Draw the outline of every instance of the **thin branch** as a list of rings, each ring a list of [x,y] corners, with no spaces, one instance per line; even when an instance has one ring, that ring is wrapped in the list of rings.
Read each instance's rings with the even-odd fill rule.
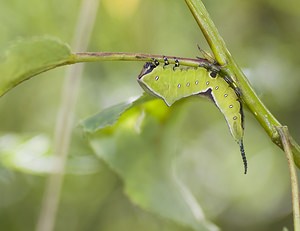
[[[179,60],[180,64],[181,65],[193,67],[203,67],[209,70],[215,70],[220,71],[220,66],[212,63],[209,60],[201,58],[187,58],[171,56],[166,56],[154,54],[137,53],[117,52],[79,52],[72,55],[72,59],[69,64],[84,62],[110,61],[135,61],[152,62],[156,60],[161,63],[164,63],[166,58],[170,64],[176,64],[176,60]]]
[[[83,65],[74,65],[67,70],[62,96],[61,107],[58,116],[56,126],[54,146],[54,152],[57,156],[58,164],[58,172],[50,176],[47,183],[40,214],[36,229],[38,231],[50,231],[54,230],[58,207],[59,205],[60,194],[63,182],[65,165],[68,155],[71,137],[73,125],[74,112],[80,85],[81,75],[83,69]],[[73,46],[75,49],[82,50],[80,49],[86,50],[96,17],[98,8],[99,0],[82,0],[81,11],[78,20],[74,37]]]
[[[289,134],[287,126],[283,126],[281,127],[277,127],[277,129],[280,135],[285,153],[287,158],[290,174],[291,183],[292,195],[293,215],[294,229],[294,231],[300,231],[300,218],[299,197],[299,191],[297,175],[296,169],[294,163],[293,156],[291,148],[291,144],[289,140],[290,135]]]

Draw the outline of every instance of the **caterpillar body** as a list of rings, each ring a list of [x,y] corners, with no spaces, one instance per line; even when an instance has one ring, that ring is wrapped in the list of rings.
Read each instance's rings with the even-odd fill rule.
[[[209,96],[224,116],[233,137],[239,145],[244,165],[244,173],[247,174],[247,160],[245,155],[243,143],[244,127],[244,118],[242,104],[240,98],[240,93],[238,89],[234,89],[230,81],[221,77],[216,70],[208,70],[203,67],[194,68],[190,67],[183,68],[179,67],[179,61],[175,62],[175,66],[168,65],[169,63],[167,59],[165,59],[165,65],[160,65],[158,61],[150,62],[146,63],[138,77],[137,81],[145,91],[164,100],[167,105],[170,106],[180,99],[194,95],[199,95],[204,94]]]

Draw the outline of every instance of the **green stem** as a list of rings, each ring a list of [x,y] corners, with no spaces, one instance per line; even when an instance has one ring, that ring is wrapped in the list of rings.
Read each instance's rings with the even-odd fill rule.
[[[166,57],[170,64],[175,64],[178,59],[181,65],[195,67],[199,67],[199,66],[207,68],[207,69],[220,70],[220,66],[212,64],[209,60],[198,58],[188,58],[169,56],[157,55],[153,54],[137,53],[115,52],[80,52],[73,54],[72,60],[68,63],[70,64],[84,62],[110,61],[134,61],[153,62],[154,59],[161,63],[164,63]]]
[[[265,130],[274,143],[282,149],[283,149],[280,137],[275,127],[280,127],[281,125],[279,122],[271,113],[258,97],[255,92],[252,88],[246,77],[234,60],[229,52],[226,47],[225,43],[211,19],[201,0],[185,0],[185,1],[193,15],[204,35],[215,57],[217,62],[222,66],[222,72],[233,79],[242,92],[242,99],[252,113]],[[291,138],[291,143],[294,155],[294,160],[298,167],[300,167],[300,148],[298,144]]]
[[[288,163],[290,174],[291,181],[292,197],[293,213],[294,231],[300,231],[300,218],[299,197],[299,191],[297,175],[296,169],[294,165],[293,154],[292,155],[291,144],[288,137],[290,137],[287,126],[281,126],[283,127],[278,127],[277,129],[280,135],[285,153],[288,161]]]
[[[55,226],[61,191],[63,184],[65,167],[69,150],[74,123],[73,119],[75,114],[75,109],[77,98],[79,93],[81,77],[83,69],[83,65],[74,65],[68,69],[65,78],[61,101],[61,106],[57,116],[54,145],[54,153],[57,158],[56,172],[49,176],[47,183],[39,217],[36,227],[36,231],[54,231]],[[81,3],[80,12],[72,44],[75,49],[82,50],[86,49],[90,39],[97,13],[99,1],[97,0],[82,0]]]
[[[230,56],[230,54],[227,49],[224,41],[221,36],[220,36],[216,27],[210,17],[206,9],[201,0],[185,0],[185,1],[199,26],[213,53],[217,62],[222,66],[227,64],[228,56]]]

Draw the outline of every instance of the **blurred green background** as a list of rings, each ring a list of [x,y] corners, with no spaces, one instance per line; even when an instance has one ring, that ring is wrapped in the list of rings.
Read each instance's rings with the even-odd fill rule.
[[[284,154],[270,140],[249,112],[245,111],[245,147],[249,165],[249,172],[245,177],[238,147],[231,137],[223,117],[214,105],[208,101],[191,99],[185,101],[177,107],[171,125],[176,133],[166,145],[176,146],[174,154],[170,160],[176,167],[176,176],[191,192],[209,220],[224,230],[281,230],[285,226],[292,229],[290,188],[288,169]],[[299,0],[227,1],[203,1],[232,54],[245,72],[261,99],[282,124],[288,125],[291,133],[300,142],[299,122],[300,107],[298,101],[300,95],[299,72],[300,4]],[[34,230],[39,214],[46,181],[47,162],[34,163],[34,152],[51,152],[54,128],[60,102],[65,67],[60,67],[25,82],[8,93],[0,101],[0,132],[0,230]],[[124,180],[106,163],[95,155],[80,127],[75,126],[64,184],[57,216],[55,230],[192,230],[144,209],[133,203],[124,190]],[[206,43],[184,1],[164,0],[101,0],[97,18],[88,51],[135,52],[191,57],[200,56],[197,45],[208,51]],[[30,0],[0,1],[0,51],[4,50],[15,39],[43,35],[54,36],[70,44],[74,33],[81,0],[50,1]],[[76,110],[76,122],[106,108],[143,93],[135,79],[144,64],[131,62],[86,63]]]

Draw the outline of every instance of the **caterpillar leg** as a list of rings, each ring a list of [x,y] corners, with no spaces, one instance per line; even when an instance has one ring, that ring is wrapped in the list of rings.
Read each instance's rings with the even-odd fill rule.
[[[169,65],[169,61],[168,58],[164,56],[163,58],[164,60],[164,67],[168,65]]]
[[[155,67],[159,65],[159,61],[157,59],[153,58],[152,57],[153,63]]]
[[[173,69],[175,72],[175,68],[179,67],[179,61],[175,56],[174,60],[175,58],[175,66],[174,64]]]

